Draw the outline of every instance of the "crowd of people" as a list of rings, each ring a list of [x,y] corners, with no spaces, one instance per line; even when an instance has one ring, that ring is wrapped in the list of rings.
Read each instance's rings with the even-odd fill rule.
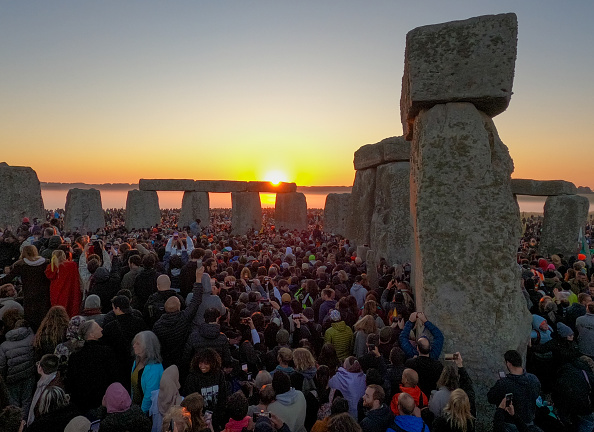
[[[177,226],[178,210],[162,210],[162,224],[147,230],[125,231],[123,210],[106,210],[106,228],[93,233],[64,232],[62,211],[48,212],[46,221],[24,219],[21,227],[4,229],[0,239],[0,431],[170,431],[395,432],[473,431],[477,430],[475,388],[461,353],[442,354],[444,334],[415,304],[415,294],[410,285],[411,265],[379,262],[377,286],[369,286],[367,264],[346,239],[322,232],[320,211],[310,210],[308,231],[282,231],[275,228],[272,210],[265,210],[261,229],[241,236],[230,234],[230,210],[212,210],[208,224],[198,220],[186,227]],[[518,351],[484,354],[501,356],[507,369],[486,396],[496,408],[492,423],[495,431],[593,431],[592,394],[594,360],[594,277],[586,255],[538,257],[538,220],[525,220],[526,234],[518,248],[518,265],[522,273],[522,290],[533,319],[533,330],[526,364]]]

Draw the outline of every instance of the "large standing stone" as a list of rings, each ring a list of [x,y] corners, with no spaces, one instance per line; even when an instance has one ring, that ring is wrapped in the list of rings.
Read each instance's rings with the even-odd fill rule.
[[[307,204],[305,195],[302,193],[293,192],[289,193],[276,193],[275,214],[275,219],[276,227],[280,229],[297,230],[306,230],[308,225],[307,214]]]
[[[126,205],[126,215],[125,226],[127,230],[136,229],[146,229],[161,223],[161,217],[157,192],[156,191],[128,190]]]
[[[3,162],[0,166],[0,226],[6,226],[11,225],[16,230],[20,225],[24,217],[28,217],[31,220],[36,217],[45,221],[44,214],[45,214],[40,185],[36,172],[31,167],[11,166]]]
[[[188,226],[197,219],[200,219],[202,227],[208,226],[210,222],[209,203],[209,192],[194,192],[186,191],[183,196],[182,203],[178,224],[179,227]]]
[[[373,290],[378,288],[379,276],[378,268],[379,260],[377,255],[374,250],[368,250],[365,257],[366,265],[366,271],[369,288]]]
[[[75,188],[69,190],[67,194],[65,209],[64,227],[66,231],[77,231],[81,233],[94,232],[101,228],[105,228],[105,220],[103,211],[100,191],[96,189],[83,189]]]
[[[547,198],[544,208],[544,218],[539,246],[539,253],[545,256],[562,253],[565,257],[576,256],[582,247],[578,243],[579,234],[581,229],[584,235],[590,204],[588,198],[577,195],[565,195],[561,196],[551,196]]]
[[[404,71],[402,82],[401,107],[401,116],[404,134],[408,140],[412,139],[413,123],[420,110],[429,108],[434,105],[449,102],[471,102],[480,110],[492,117],[504,111],[507,107],[511,98],[517,47],[517,16],[511,13],[496,15],[481,16],[465,20],[425,26],[414,29],[407,34]]]
[[[486,402],[486,392],[494,383],[496,371],[504,370],[503,355],[509,348],[525,352],[530,330],[530,316],[520,289],[520,276],[516,260],[517,243],[521,233],[519,211],[512,196],[510,177],[513,170],[513,163],[507,148],[500,140],[492,120],[470,103],[450,103],[422,111],[415,122],[411,156],[411,213],[414,231],[415,251],[413,266],[417,308],[426,312],[429,319],[441,329],[445,336],[444,352],[460,351],[475,385],[480,427],[491,423],[492,407]]]
[[[345,236],[349,211],[351,197],[351,193],[344,193],[340,194],[336,193],[329,193],[326,198],[324,212],[324,232],[336,235]]]
[[[350,241],[350,245],[370,245],[370,226],[375,199],[376,168],[369,168],[371,169],[357,170],[351,193],[351,200],[347,225],[347,237]]]
[[[377,167],[374,210],[371,221],[370,236],[370,244],[378,256],[386,259],[389,265],[402,264],[411,260],[412,254],[412,227],[410,215],[410,162],[393,162]]]
[[[235,192],[231,194],[232,200],[232,210],[231,214],[232,234],[246,234],[250,229],[259,230],[262,225],[262,213],[259,192]]]

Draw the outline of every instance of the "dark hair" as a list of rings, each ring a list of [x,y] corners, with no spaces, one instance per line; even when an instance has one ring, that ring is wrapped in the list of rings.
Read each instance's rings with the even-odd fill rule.
[[[238,421],[242,420],[246,417],[248,410],[248,401],[244,394],[240,391],[237,391],[230,396],[227,401],[228,413],[231,419]]]
[[[343,413],[348,413],[349,411],[349,404],[347,400],[342,397],[335,397],[332,402],[331,407],[331,415],[335,415]]]
[[[148,269],[152,269],[154,266],[156,262],[156,261],[153,255],[151,254],[146,254],[142,259],[142,264],[143,268]]]
[[[116,308],[120,308],[123,312],[128,311],[130,308],[130,300],[127,296],[123,295],[116,295],[111,301],[112,305]]]
[[[211,348],[205,348],[207,349],[200,350],[194,357],[191,362],[191,370],[195,372],[200,372],[199,365],[201,363],[205,363],[210,365],[210,372],[216,374],[221,368],[222,363],[221,358],[217,351]]]
[[[291,382],[289,376],[281,370],[277,370],[274,374],[272,384],[274,390],[277,395],[283,394],[289,392],[291,388]]]
[[[371,333],[367,335],[367,344],[372,344],[379,345],[380,341],[380,337],[379,334],[375,333]]]
[[[378,369],[374,368],[371,368],[367,370],[366,377],[366,383],[368,386],[374,384],[379,385],[383,385],[384,381],[384,379],[382,374]]]
[[[328,366],[331,371],[335,371],[341,364],[336,351],[335,347],[329,343],[325,343],[322,347],[319,354],[318,359],[318,365],[324,365]]]
[[[519,353],[515,350],[508,350],[504,355],[504,357],[505,361],[510,363],[513,367],[521,367],[522,365],[522,359]]]
[[[214,323],[221,315],[220,311],[216,308],[215,307],[211,307],[211,308],[206,309],[204,313],[204,319],[205,323]]]
[[[136,254],[132,255],[128,258],[128,260],[129,264],[133,264],[140,267],[142,261],[140,256]]]
[[[99,261],[95,259],[91,259],[87,264],[87,271],[88,269],[89,273],[94,274],[96,271],[100,266],[100,265]]]
[[[392,348],[389,355],[389,359],[391,364],[396,366],[399,365],[403,365],[406,360],[406,355],[403,350],[399,347],[396,347]]]
[[[39,364],[44,374],[48,375],[57,371],[59,364],[59,359],[57,355],[51,354],[44,354],[40,360]]]

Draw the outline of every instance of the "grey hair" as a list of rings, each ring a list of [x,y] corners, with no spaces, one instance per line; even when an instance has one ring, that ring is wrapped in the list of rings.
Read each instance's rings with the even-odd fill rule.
[[[42,393],[39,399],[38,405],[39,413],[40,415],[52,412],[66,406],[70,403],[70,396],[66,394],[62,388],[55,386],[48,386]]]
[[[144,353],[144,360],[146,364],[155,364],[162,363],[161,350],[160,342],[155,334],[151,331],[142,331],[137,333],[132,342],[133,343],[138,342],[142,346]]]
[[[78,330],[78,334],[80,338],[86,341],[89,334],[92,328],[92,324],[96,322],[95,320],[89,320],[85,321],[80,325]]]

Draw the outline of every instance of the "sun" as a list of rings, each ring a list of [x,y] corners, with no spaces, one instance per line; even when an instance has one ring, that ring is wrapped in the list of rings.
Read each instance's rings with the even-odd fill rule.
[[[268,181],[274,185],[277,185],[282,182],[286,182],[287,181],[287,177],[285,173],[284,172],[275,170],[276,171],[269,171],[265,176],[265,180]]]

